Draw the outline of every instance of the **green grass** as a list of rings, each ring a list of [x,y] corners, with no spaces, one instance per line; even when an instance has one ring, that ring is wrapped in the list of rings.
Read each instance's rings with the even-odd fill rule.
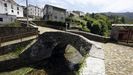
[[[4,25],[7,27],[21,27],[21,25],[20,21],[15,21],[15,22],[8,24]]]
[[[2,55],[0,55],[0,61],[3,61],[17,58],[19,57],[19,53],[20,55],[23,50],[31,41],[29,41],[24,43],[27,43],[23,45],[18,44],[16,48],[16,49],[9,53]],[[25,67],[24,68],[20,68],[20,69],[9,72],[6,72],[0,73],[0,75],[25,75],[29,72],[33,70],[33,68]]]
[[[25,75],[34,69],[32,68],[28,68],[30,67],[26,68],[22,68],[14,71],[8,72],[6,72],[0,73],[0,75]]]
[[[85,61],[86,63],[86,58],[90,57],[89,56],[89,54],[88,54],[80,61],[79,65],[80,63],[80,68],[79,69],[76,73],[76,75],[80,75],[80,71],[82,71],[82,69],[86,66]]]

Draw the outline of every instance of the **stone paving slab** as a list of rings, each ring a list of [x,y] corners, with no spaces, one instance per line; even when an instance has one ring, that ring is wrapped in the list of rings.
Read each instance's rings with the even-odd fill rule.
[[[85,63],[83,63],[83,66],[80,71],[80,75],[105,75],[105,67],[104,60],[96,58],[91,57],[87,57],[85,61]]]
[[[104,59],[104,52],[102,48],[98,48],[94,45],[92,45],[92,47],[89,53],[90,56],[93,57],[101,59]]]

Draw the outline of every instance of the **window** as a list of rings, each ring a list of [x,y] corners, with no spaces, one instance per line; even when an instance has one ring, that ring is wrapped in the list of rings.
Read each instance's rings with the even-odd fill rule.
[[[7,7],[7,5],[8,4],[4,3],[4,6]]]
[[[57,19],[57,16],[55,16],[55,19]]]
[[[11,21],[12,23],[13,19],[11,16]]]
[[[11,9],[13,9],[13,5],[11,5]]]
[[[13,9],[11,12],[14,13]]]
[[[61,20],[63,20],[63,17],[61,17]]]
[[[17,10],[19,10],[19,7],[17,7]]]
[[[0,21],[3,22],[3,18],[0,18]]]
[[[16,13],[19,15],[19,12]]]
[[[7,8],[5,8],[5,11],[7,11]]]

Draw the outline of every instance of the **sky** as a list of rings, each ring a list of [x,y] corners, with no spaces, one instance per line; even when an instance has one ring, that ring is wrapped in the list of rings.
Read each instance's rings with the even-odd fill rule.
[[[30,5],[31,4],[41,7],[42,8],[43,8],[45,4],[49,4],[63,8],[67,9],[68,11],[77,10],[90,13],[95,12],[93,13],[104,12],[133,12],[133,0],[30,0],[28,1]],[[18,4],[19,3],[21,5],[25,5],[25,1],[27,0],[16,0]]]

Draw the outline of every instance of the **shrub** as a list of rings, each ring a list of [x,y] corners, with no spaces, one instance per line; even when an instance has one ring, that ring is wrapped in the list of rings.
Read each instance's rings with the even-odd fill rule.
[[[21,27],[21,25],[20,21],[16,21],[14,22],[6,25],[4,26],[11,27]]]
[[[52,21],[49,21],[45,22],[49,25],[52,25],[65,27],[66,25],[66,24],[62,22]]]

